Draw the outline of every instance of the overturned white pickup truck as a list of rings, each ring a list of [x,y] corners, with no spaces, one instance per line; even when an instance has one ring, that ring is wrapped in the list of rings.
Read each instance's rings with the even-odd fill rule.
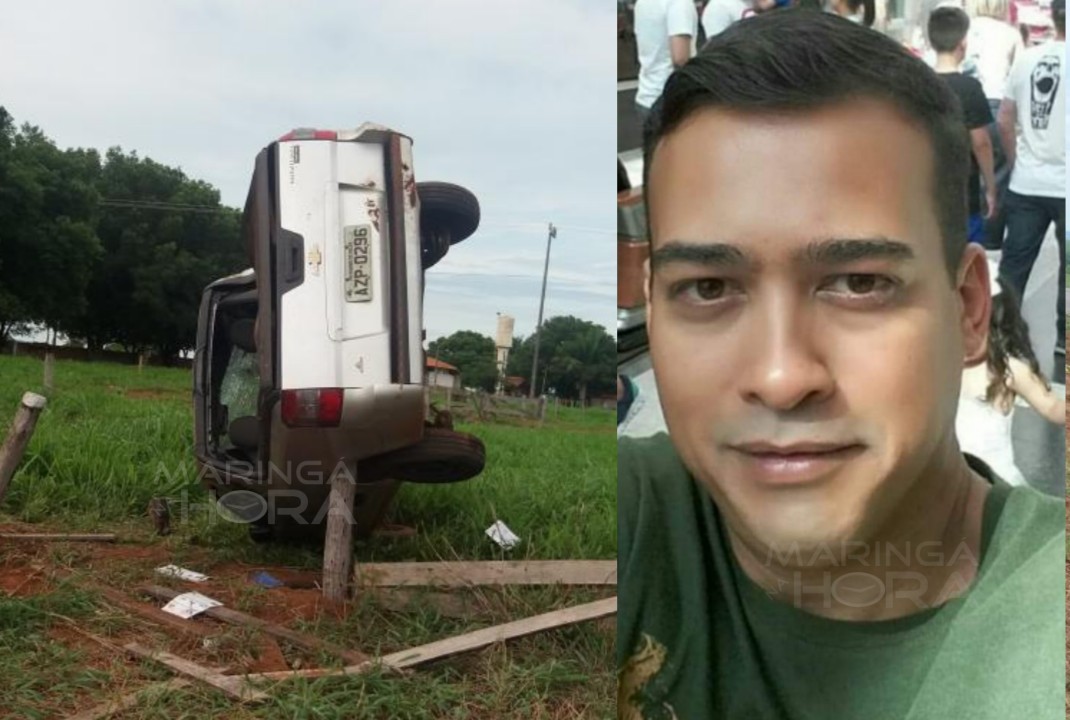
[[[476,437],[429,424],[424,401],[423,303],[424,271],[477,229],[480,215],[478,200],[466,189],[445,183],[417,183],[414,179],[410,138],[384,127],[366,124],[352,131],[295,130],[267,146],[257,157],[243,218],[243,237],[252,269],[214,282],[205,289],[200,309],[194,372],[195,452],[204,484],[232,514],[249,523],[254,539],[323,533],[331,477],[346,472],[357,480],[354,508],[357,536],[369,534],[382,518],[401,481],[432,483],[456,482],[479,475],[484,465],[484,447]]]

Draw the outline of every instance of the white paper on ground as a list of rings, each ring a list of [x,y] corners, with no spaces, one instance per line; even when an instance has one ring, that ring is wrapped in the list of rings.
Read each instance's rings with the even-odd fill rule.
[[[188,592],[175,597],[161,609],[166,612],[184,619],[192,618],[210,608],[221,606],[221,602],[196,592]]]
[[[520,538],[511,531],[501,520],[497,521],[485,531],[490,538],[505,550],[511,549],[520,542]]]
[[[178,578],[184,580],[195,582],[202,582],[208,579],[206,575],[173,565],[166,565],[156,569],[156,572],[163,575]]]

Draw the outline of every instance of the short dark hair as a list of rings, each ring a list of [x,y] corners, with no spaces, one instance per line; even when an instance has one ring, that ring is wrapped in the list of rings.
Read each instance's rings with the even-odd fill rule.
[[[742,20],[709,41],[700,53],[671,75],[644,128],[644,191],[649,199],[649,172],[659,143],[693,113],[706,108],[725,108],[757,113],[805,112],[860,98],[885,101],[927,132],[934,156],[933,198],[944,246],[944,255],[953,281],[965,246],[968,219],[967,186],[970,169],[970,144],[959,103],[950,88],[928,66],[889,37],[832,14],[803,9],[785,9]]]
[[[967,36],[971,20],[964,10],[956,7],[941,7],[934,10],[930,15],[928,23],[928,34],[931,46],[938,53],[950,53],[955,51]]]
[[[1065,34],[1065,0],[1052,0],[1051,7],[1053,22],[1059,33]]]

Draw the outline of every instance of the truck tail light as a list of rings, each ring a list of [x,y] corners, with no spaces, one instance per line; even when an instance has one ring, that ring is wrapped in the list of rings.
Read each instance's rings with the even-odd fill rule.
[[[281,136],[278,141],[281,142],[299,140],[337,140],[337,131],[324,130],[320,130],[309,128],[297,128]]]
[[[342,389],[334,388],[321,388],[317,389],[283,390],[281,400],[281,416],[286,425],[292,427],[333,427],[338,425],[341,419],[344,393]]]

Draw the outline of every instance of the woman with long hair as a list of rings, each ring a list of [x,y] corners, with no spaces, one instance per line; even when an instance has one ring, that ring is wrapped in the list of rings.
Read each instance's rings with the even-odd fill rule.
[[[956,426],[956,431],[962,451],[980,458],[1008,483],[1014,485],[1026,485],[1024,477],[1015,464],[1011,432],[1016,401],[1021,398],[1051,423],[1062,424],[1065,420],[1066,402],[1065,393],[1054,391],[1041,371],[1030,341],[1028,326],[1021,315],[1019,302],[1012,288],[993,272],[992,290],[993,298],[986,362],[964,370]]]

